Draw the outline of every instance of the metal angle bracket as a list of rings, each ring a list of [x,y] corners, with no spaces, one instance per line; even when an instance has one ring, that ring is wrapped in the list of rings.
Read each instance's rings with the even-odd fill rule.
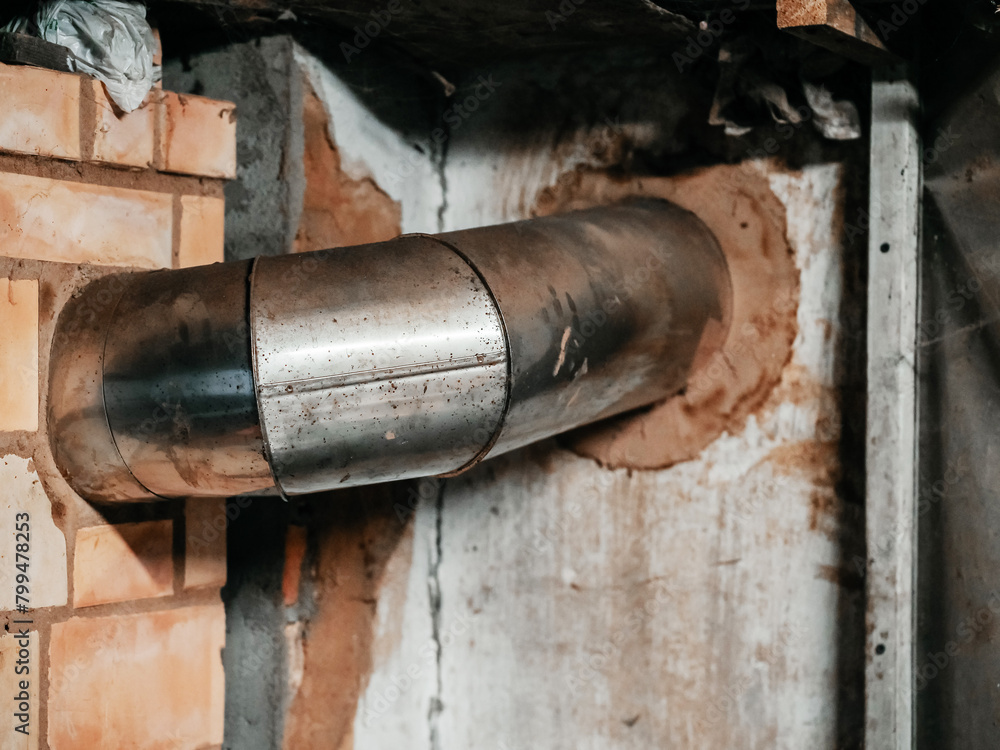
[[[918,131],[919,94],[908,66],[876,69],[873,73],[870,186],[870,228],[869,243],[866,474],[867,602],[865,747],[881,750],[911,750],[914,746],[914,666],[916,619],[917,404],[915,356],[919,298],[919,270],[922,178],[921,149]]]

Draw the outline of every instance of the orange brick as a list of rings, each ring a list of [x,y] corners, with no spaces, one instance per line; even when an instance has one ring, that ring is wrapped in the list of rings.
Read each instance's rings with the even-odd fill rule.
[[[0,66],[0,151],[31,154],[76,160],[81,159],[80,126],[80,77],[76,75],[22,66]]]
[[[67,554],[65,536],[54,522],[51,505],[31,460],[14,455],[4,455],[0,460],[0,517],[6,519],[0,527],[0,610],[13,611],[17,603],[15,587],[17,574],[21,572],[14,567],[17,561],[17,544],[24,541],[17,537],[16,523],[25,519],[17,514],[27,514],[29,530],[28,572],[29,582],[28,606],[32,609],[66,605],[67,601]]]
[[[225,636],[224,608],[219,604],[124,616],[101,618],[75,618],[52,626],[51,633],[48,700],[48,742],[51,750],[79,750],[83,748],[127,748],[131,750],[192,750],[220,745],[223,737],[224,703],[224,679],[221,657]]]
[[[38,282],[34,280],[12,280],[0,277],[0,431],[26,430],[35,431],[38,427],[38,401],[39,397],[38,376]]]
[[[225,200],[221,198],[194,196],[182,196],[181,201],[182,207],[178,264],[180,268],[210,264],[224,261]]]
[[[138,109],[130,113],[123,113],[119,116],[108,97],[102,83],[96,80],[88,80],[89,94],[93,97],[95,122],[87,124],[94,134],[92,160],[139,168],[147,168],[152,164],[154,156],[156,104],[151,97]]]
[[[84,528],[77,532],[74,562],[74,606],[79,607],[144,598],[167,596],[173,594],[172,520],[156,521]]]
[[[77,263],[96,263],[108,265],[131,265],[148,268],[170,267],[172,263],[173,197],[168,194],[67,182],[14,174],[0,174],[0,253],[6,256]]]
[[[188,589],[208,586],[219,587],[225,585],[227,577],[227,561],[226,530],[228,523],[226,512],[226,501],[222,498],[194,498],[186,500],[186,542],[184,588]]]
[[[16,638],[15,634],[20,625],[11,625],[11,634],[0,634],[0,692],[9,702],[9,714],[0,725],[0,749],[5,750],[36,750],[41,729],[39,725],[39,686],[41,679],[38,654],[39,642],[37,632],[31,630],[25,638]],[[22,713],[21,708],[27,708],[27,735],[15,730],[15,726],[24,724],[24,717],[13,717],[13,712]],[[26,674],[16,674],[17,661],[26,661],[28,670]],[[21,705],[25,697],[27,705]]]
[[[163,91],[161,113],[162,120],[160,129],[162,162],[159,166],[163,171],[231,179],[236,177],[236,124],[235,107],[234,103]]]

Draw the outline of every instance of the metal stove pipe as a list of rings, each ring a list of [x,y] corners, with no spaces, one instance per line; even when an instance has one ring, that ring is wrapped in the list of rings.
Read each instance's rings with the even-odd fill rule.
[[[272,492],[294,495],[382,481],[459,472],[484,459],[579,426],[660,400],[682,389],[694,364],[720,347],[728,326],[731,291],[726,263],[714,236],[694,215],[662,200],[635,200],[621,205],[435,236],[409,235],[384,243],[179,270],[120,274],[91,283],[61,313],[51,360],[49,423],[56,463],[82,496],[100,502]]]

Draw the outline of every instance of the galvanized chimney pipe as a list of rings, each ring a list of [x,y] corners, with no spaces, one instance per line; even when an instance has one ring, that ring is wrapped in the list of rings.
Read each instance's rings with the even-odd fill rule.
[[[682,389],[695,362],[720,347],[728,326],[731,290],[726,262],[712,233],[692,214],[661,200],[636,200],[620,205],[435,236],[409,235],[384,243],[179,270],[119,274],[91,283],[61,312],[51,359],[49,425],[56,462],[72,486],[88,500],[105,502],[276,492],[295,495],[375,482],[459,472],[482,460],[588,423],[655,402]]]

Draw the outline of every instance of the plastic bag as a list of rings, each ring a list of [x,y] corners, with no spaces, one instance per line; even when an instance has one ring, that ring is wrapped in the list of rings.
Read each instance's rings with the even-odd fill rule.
[[[94,76],[104,83],[111,98],[124,112],[131,112],[139,107],[161,74],[160,67],[153,64],[155,40],[146,17],[146,8],[141,3],[118,0],[41,0],[33,16],[16,18],[3,30],[30,34],[68,48],[71,53],[70,62],[74,70]]]

